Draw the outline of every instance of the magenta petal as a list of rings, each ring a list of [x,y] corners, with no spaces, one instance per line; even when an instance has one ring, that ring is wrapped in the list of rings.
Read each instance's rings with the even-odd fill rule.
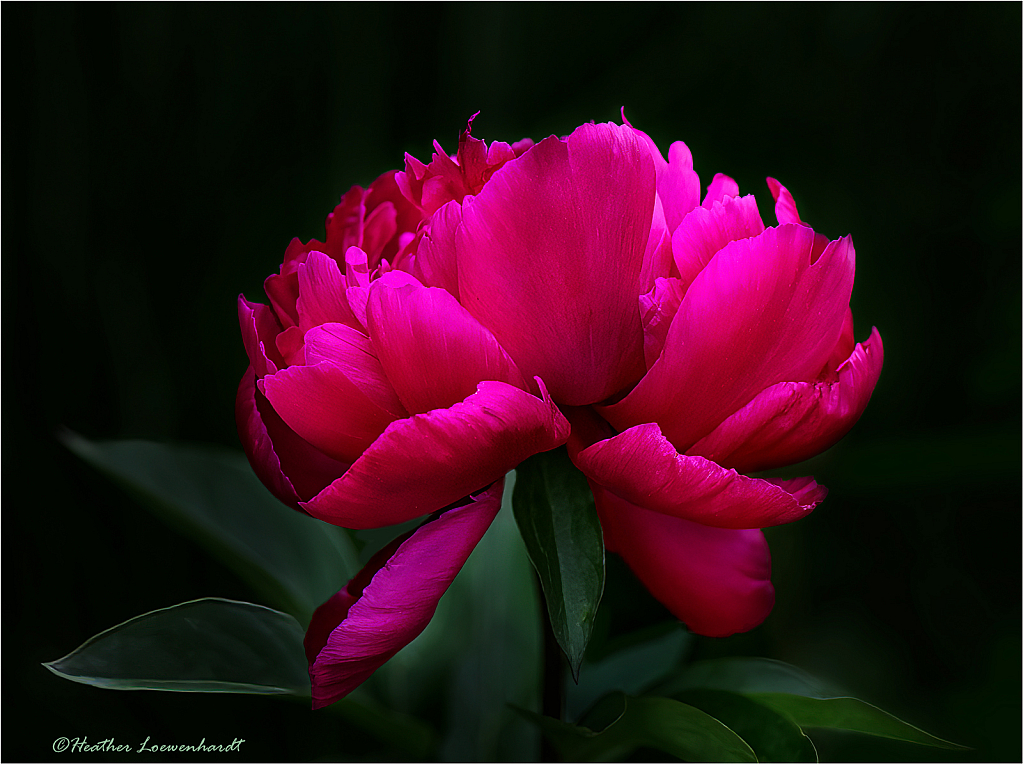
[[[657,193],[663,205],[668,230],[671,234],[689,213],[700,204],[700,184],[698,175],[693,169],[693,161],[691,152],[683,142],[677,141],[669,146],[668,165],[657,177]]]
[[[347,463],[354,462],[359,456],[396,417],[378,405],[347,377],[340,367],[329,361],[324,361],[312,366],[293,366],[259,380],[260,389],[283,420],[300,436],[331,457]]]
[[[276,339],[281,332],[281,327],[272,309],[265,305],[250,302],[239,294],[238,303],[238,313],[244,348],[258,379],[269,373],[273,373],[279,368],[285,365],[284,359],[277,350]]]
[[[863,413],[879,377],[883,363],[883,346],[876,327],[867,341],[857,345],[846,362],[839,367],[837,382],[782,382],[768,388],[689,449],[687,453],[700,455],[743,472],[764,470],[802,461],[830,447],[846,434]]]
[[[397,524],[443,508],[500,478],[530,455],[555,448],[568,440],[570,426],[541,384],[542,399],[502,382],[481,382],[476,393],[447,409],[437,409],[392,423],[347,472],[303,506],[309,514],[336,525],[359,529]]]
[[[702,457],[679,454],[661,433],[656,423],[637,426],[583,450],[576,455],[575,462],[589,479],[628,501],[653,511],[714,527],[734,529],[761,528],[791,522],[806,516],[826,495],[826,488],[797,479],[795,488],[789,492],[787,483],[777,483],[745,476]]]
[[[421,526],[390,553],[380,554],[343,589],[314,613],[306,638],[314,710],[326,706],[342,698],[362,683],[376,670],[423,631],[432,617],[441,598],[491,524],[500,508],[503,485],[503,479],[467,505],[449,510]]]
[[[729,530],[710,527],[646,510],[597,487],[594,493],[607,547],[620,554],[647,589],[694,633],[712,637],[723,637],[755,628],[769,615],[774,603],[774,589],[770,581],[771,563],[767,542],[761,530]]]
[[[297,305],[299,325],[304,332],[323,323],[335,322],[358,327],[358,323],[345,297],[346,285],[336,261],[327,255],[320,252],[310,252],[304,264],[298,266],[299,294]]]
[[[807,381],[815,379],[823,369],[841,334],[854,278],[854,251],[849,237],[832,242],[815,263],[809,262],[815,233],[804,226],[786,225],[755,237],[732,242],[716,254],[689,287],[669,331],[660,357],[630,394],[612,406],[600,407],[600,413],[620,431],[639,423],[656,422],[679,451],[684,451],[766,388],[781,381]]]
[[[711,260],[714,255],[732,241],[749,238],[761,234],[765,228],[758,211],[755,199],[751,194],[745,197],[727,198],[723,203],[715,202],[708,207],[697,208],[684,219],[672,235],[672,251],[682,281],[687,287]]]
[[[712,207],[714,202],[719,202],[724,203],[726,197],[737,197],[739,193],[738,184],[730,177],[717,172],[708,188],[707,193],[703,201],[701,206],[708,209]]]
[[[460,299],[470,313],[492,332],[527,377],[541,376],[556,399],[567,405],[583,405],[606,398],[635,381],[642,372],[642,335],[637,307],[641,273],[654,209],[655,187],[653,164],[647,149],[631,129],[609,124],[579,126],[566,140],[549,137],[498,171],[476,197],[462,205],[462,224],[456,235]]]
[[[343,473],[348,465],[327,457],[287,427],[256,387],[254,370],[250,366],[239,385],[236,401],[236,417],[239,436],[253,470],[266,487],[282,502],[300,511],[299,502],[311,498]]]
[[[405,409],[414,414],[448,407],[472,395],[480,381],[489,380],[504,382],[525,389],[526,384],[518,369],[490,332],[474,318],[446,291],[405,281],[393,271],[375,281],[369,291],[367,326],[382,367]]]
[[[415,264],[412,271],[413,275],[425,285],[443,288],[457,299],[459,295],[458,286],[458,272],[455,241],[455,232],[461,220],[461,205],[457,202],[449,202],[439,209],[432,217],[415,254]]]
[[[682,281],[676,278],[658,278],[650,292],[640,297],[640,310],[644,336],[644,357],[648,369],[656,361],[660,354],[672,322],[683,298],[685,289]]]
[[[795,202],[790,192],[775,179],[768,177],[767,182],[771,193],[776,203],[775,209],[778,225],[791,224],[807,225],[800,219]]]

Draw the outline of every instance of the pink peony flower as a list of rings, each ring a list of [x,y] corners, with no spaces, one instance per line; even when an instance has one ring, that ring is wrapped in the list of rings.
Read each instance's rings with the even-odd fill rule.
[[[667,161],[648,136],[626,124],[584,124],[567,137],[489,145],[471,136],[471,121],[453,158],[438,146],[428,166],[407,155],[405,172],[383,174],[367,190],[352,188],[327,220],[327,242],[291,243],[280,271],[265,282],[270,307],[239,298],[239,314],[250,365],[238,391],[239,431],[254,470],[279,499],[320,519],[350,528],[381,527],[435,513],[421,528],[395,541],[314,615],[306,640],[316,707],[343,697],[425,628],[440,598],[501,506],[502,476],[530,455],[568,443],[570,457],[591,483],[608,550],[618,552],[655,596],[695,632],[716,637],[747,630],[763,621],[774,603],[769,554],[761,528],[805,517],[827,492],[808,477],[780,481],[743,474],[802,461],[836,443],[862,414],[880,373],[884,351],[876,328],[866,342],[855,344],[849,300],[855,273],[851,238],[830,241],[801,222],[790,192],[770,178],[779,226],[765,229],[753,196],[740,196],[734,180],[716,174],[702,200],[690,152],[681,141],[670,146]]]

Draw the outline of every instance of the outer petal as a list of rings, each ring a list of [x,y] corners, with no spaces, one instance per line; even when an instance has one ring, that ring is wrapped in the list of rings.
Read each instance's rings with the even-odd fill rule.
[[[460,302],[491,331],[527,376],[541,376],[559,403],[583,405],[606,398],[636,380],[642,372],[642,334],[637,307],[641,273],[654,207],[654,172],[649,153],[631,129],[608,124],[581,126],[563,141],[551,136],[502,168],[472,201],[462,205],[462,224],[456,235]]]
[[[839,367],[837,382],[783,382],[768,388],[689,449],[687,453],[700,455],[743,472],[764,470],[802,461],[830,447],[846,434],[863,413],[879,377],[883,362],[883,346],[876,327],[867,341],[857,345],[846,362]]]
[[[449,510],[383,550],[343,589],[315,612],[305,639],[306,652],[309,659],[314,709],[326,706],[342,698],[364,681],[378,668],[423,631],[432,617],[440,599],[492,522],[500,508],[504,479],[466,505]]]
[[[691,284],[671,326],[661,356],[627,398],[600,411],[620,432],[637,423],[656,422],[679,451],[684,451],[767,387],[782,381],[805,381],[817,378],[838,340],[848,307],[854,276],[854,250],[848,237],[831,243],[815,264],[809,261],[815,235],[809,228],[791,225],[768,230],[756,238],[735,241],[719,251]]]
[[[256,387],[254,369],[250,366],[241,380],[236,399],[236,417],[239,436],[253,470],[268,489],[285,504],[300,510],[299,502],[311,498],[345,471],[348,465],[327,457],[287,427]]]
[[[790,522],[806,516],[826,496],[826,489],[809,479],[781,482],[746,477],[702,457],[681,455],[661,434],[655,423],[635,427],[583,450],[575,456],[575,462],[590,480],[632,503],[653,511],[714,527],[734,529],[761,528]]]
[[[474,318],[446,291],[405,282],[395,273],[388,273],[373,283],[369,291],[367,325],[383,369],[405,408],[413,414],[451,406],[472,394],[480,381],[489,380],[504,382],[525,389],[526,384],[518,369],[490,332]]]
[[[649,591],[693,632],[712,637],[723,637],[753,629],[766,618],[774,605],[774,589],[770,581],[770,555],[766,540],[760,530],[728,530],[708,527],[643,509],[595,486],[594,494],[608,548],[620,554]]]
[[[501,382],[481,382],[477,392],[448,409],[438,409],[392,423],[344,475],[302,506],[309,514],[336,525],[360,529],[397,524],[436,511],[493,482],[529,456],[565,444],[571,428],[541,384],[542,399]]]
[[[329,361],[324,361],[312,366],[293,366],[259,380],[260,390],[289,427],[324,453],[340,461],[352,463],[396,417],[368,398],[366,393],[350,380],[339,366]]]
[[[714,202],[708,207],[697,208],[682,221],[672,236],[672,252],[683,283],[688,286],[711,260],[714,255],[732,241],[749,238],[763,233],[765,229],[753,195],[728,199],[723,202]]]
[[[238,297],[238,314],[244,347],[258,378],[274,373],[277,369],[285,365],[284,360],[277,350],[276,339],[281,332],[281,327],[272,309],[265,305],[247,301],[242,294]]]

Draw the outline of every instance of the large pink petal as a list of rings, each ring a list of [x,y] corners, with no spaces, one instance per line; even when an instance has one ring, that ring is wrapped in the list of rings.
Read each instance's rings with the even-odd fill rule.
[[[608,549],[619,553],[648,590],[693,632],[710,637],[723,637],[753,629],[766,618],[774,605],[774,589],[770,581],[770,553],[762,531],[713,528],[671,517],[633,505],[598,486],[593,491]]]
[[[347,463],[354,462],[374,441],[396,417],[377,404],[345,375],[341,368],[329,361],[323,361],[313,366],[293,366],[259,380],[260,389],[283,420],[300,436],[331,457]]]
[[[782,382],[768,388],[687,451],[743,472],[758,471],[800,462],[830,447],[845,435],[863,413],[879,377],[883,362],[883,346],[876,327],[867,341],[857,345],[847,361],[839,367],[837,382]]]
[[[708,207],[698,207],[684,219],[672,235],[672,251],[682,281],[687,287],[711,260],[716,253],[732,241],[749,238],[763,233],[765,228],[758,211],[755,199],[751,194],[744,197],[726,198],[724,202],[714,202]]]
[[[825,488],[805,479],[784,482],[763,480],[744,476],[702,457],[682,455],[662,436],[656,423],[637,426],[583,450],[576,455],[575,462],[588,478],[628,501],[650,510],[714,527],[734,529],[760,528],[791,522],[806,516],[826,495]]]
[[[578,128],[565,140],[549,137],[518,158],[506,164],[462,210],[462,224],[456,236],[461,304],[495,335],[526,376],[542,376],[557,401],[569,405],[583,405],[606,398],[636,380],[642,372],[642,334],[637,307],[641,273],[651,225],[655,193],[654,172],[649,154],[633,130],[609,124],[585,125]]]
[[[266,487],[282,502],[300,511],[299,502],[313,497],[343,473],[349,466],[325,455],[295,433],[283,422],[256,387],[254,369],[250,366],[241,380],[236,399],[236,418],[239,436],[253,470]]]
[[[436,511],[494,482],[529,456],[564,444],[570,435],[568,423],[541,385],[542,399],[501,382],[481,382],[476,393],[447,409],[434,410],[392,423],[344,475],[303,505],[307,512],[327,522],[349,528],[370,528],[396,524]]]
[[[803,226],[786,225],[755,237],[732,242],[716,254],[689,287],[669,331],[660,357],[630,394],[613,406],[601,407],[601,414],[620,431],[639,423],[656,422],[679,451],[684,451],[766,388],[781,381],[810,381],[821,372],[841,333],[854,278],[854,251],[849,237],[832,242],[815,263],[810,262],[815,232]]]
[[[342,698],[363,682],[376,670],[423,631],[432,617],[441,598],[491,524],[500,508],[503,485],[502,480],[466,505],[452,509],[421,526],[407,538],[397,540],[379,554],[343,589],[315,612],[307,633],[305,645],[309,660],[314,709],[326,706]]]
[[[475,392],[478,383],[485,380],[500,381],[525,389],[527,385],[514,363],[489,332],[446,291],[436,288],[427,288],[415,283],[403,283],[396,273],[388,273],[373,283],[369,293],[367,320],[369,333],[383,369],[405,408],[413,414],[449,407]]]

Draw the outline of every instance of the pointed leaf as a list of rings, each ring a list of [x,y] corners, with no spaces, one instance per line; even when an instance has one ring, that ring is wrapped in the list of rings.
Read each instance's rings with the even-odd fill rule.
[[[605,697],[584,720],[596,726],[609,722],[600,732],[587,727],[568,724],[549,717],[530,714],[566,761],[607,761],[624,757],[639,747],[655,748],[687,761],[751,762],[757,760],[753,750],[734,732],[720,722],[697,708],[668,698],[654,697],[634,698],[619,692]]]
[[[76,682],[111,689],[143,689],[172,691],[310,695],[308,672],[302,644],[304,630],[292,616],[259,605],[218,598],[206,598],[143,614],[96,635],[65,657],[44,665],[55,674]]]
[[[799,669],[779,661],[757,658],[729,658],[697,662],[677,677],[657,687],[658,691],[670,695],[693,689],[718,689],[740,693],[788,717],[802,728],[821,727],[853,731],[941,748],[964,749],[959,745],[933,736],[864,701],[846,696]]]
[[[344,531],[289,509],[276,500],[255,476],[243,454],[225,449],[196,445],[168,445],[142,441],[91,442],[68,430],[60,436],[67,447],[90,464],[114,479],[163,519],[200,543],[280,607],[306,622],[314,609],[338,590],[359,568],[351,540]]]
[[[574,676],[578,679],[580,665],[589,639],[604,586],[604,548],[601,528],[586,479],[571,462],[564,447],[532,456],[518,467],[513,500],[514,514],[531,561],[537,572],[543,589],[554,634],[567,657]]]

